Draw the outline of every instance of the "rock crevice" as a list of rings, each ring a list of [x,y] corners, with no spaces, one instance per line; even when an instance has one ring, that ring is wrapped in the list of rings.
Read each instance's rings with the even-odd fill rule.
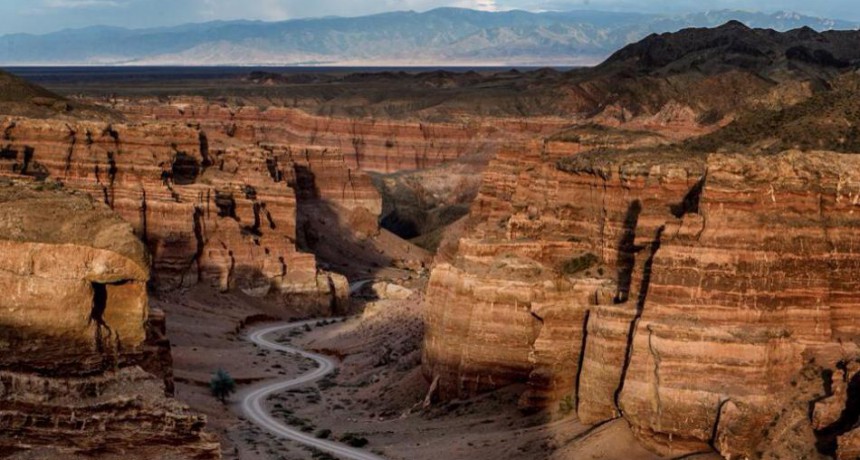
[[[811,414],[786,410],[795,400],[818,406],[823,421],[826,403],[808,395],[822,382],[806,369],[833,369],[841,359],[860,360],[854,341],[858,339],[856,291],[860,277],[860,260],[851,229],[856,227],[860,158],[831,152],[785,152],[775,155],[719,154],[663,159],[660,154],[611,153],[598,160],[582,157],[569,160],[529,151],[499,155],[490,166],[470,218],[473,226],[460,237],[455,257],[434,267],[428,289],[424,371],[428,379],[438,379],[438,394],[443,398],[469,395],[510,383],[523,382],[529,387],[521,399],[522,407],[554,410],[565,397],[575,396],[578,419],[593,425],[623,415],[641,442],[654,451],[675,456],[715,448],[727,456],[748,456],[788,441],[764,428],[793,420],[807,437],[814,438]],[[597,255],[597,263],[584,271],[564,272],[565,261],[587,252]],[[829,437],[828,453],[837,452],[837,441],[849,453],[855,434],[844,427]],[[526,302],[545,319],[537,337],[519,307]],[[835,399],[833,413],[848,406]],[[482,385],[472,384],[480,374]]]

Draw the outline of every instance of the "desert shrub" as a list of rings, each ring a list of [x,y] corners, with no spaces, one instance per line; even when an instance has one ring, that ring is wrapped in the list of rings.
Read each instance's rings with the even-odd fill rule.
[[[319,390],[324,391],[336,386],[338,384],[334,381],[334,377],[330,374],[325,377],[317,382],[317,387],[318,385]]]
[[[365,438],[360,436],[354,433],[347,433],[340,437],[340,441],[349,445],[353,447],[360,448],[365,446],[370,442]]]
[[[311,453],[313,460],[337,460],[337,458],[329,454],[328,453],[312,447],[307,448]]]
[[[227,372],[222,369],[218,369],[211,379],[209,383],[210,390],[213,396],[220,400],[222,403],[226,403],[226,399],[233,393],[236,391],[236,384],[233,378]]]
[[[562,268],[562,272],[569,275],[575,274],[587,270],[595,265],[599,260],[597,256],[591,253],[586,253],[579,256],[572,258],[563,264]]]
[[[316,437],[320,439],[327,439],[331,436],[332,432],[330,429],[320,429],[322,430],[318,430],[315,434]]]
[[[559,402],[559,413],[565,416],[569,414],[575,409],[575,405],[573,399],[571,395],[568,395]]]
[[[696,121],[701,125],[706,126],[713,125],[717,123],[723,119],[722,114],[718,110],[714,109],[710,109],[702,113],[698,116]]]

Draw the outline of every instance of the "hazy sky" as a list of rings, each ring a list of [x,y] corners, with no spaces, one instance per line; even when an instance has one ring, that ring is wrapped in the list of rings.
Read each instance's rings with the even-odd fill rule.
[[[443,6],[454,6],[488,10],[522,9],[534,11],[549,10],[593,9],[674,13],[704,10],[703,3],[710,9],[737,9],[761,11],[789,10],[816,16],[860,21],[860,11],[855,0],[710,0],[706,2],[699,0],[0,0],[0,34],[23,32],[42,33],[68,28],[76,28],[94,25],[109,25],[135,28],[163,26],[220,19],[256,19],[273,21],[294,18],[336,15],[341,16],[352,16],[399,10],[425,10]]]

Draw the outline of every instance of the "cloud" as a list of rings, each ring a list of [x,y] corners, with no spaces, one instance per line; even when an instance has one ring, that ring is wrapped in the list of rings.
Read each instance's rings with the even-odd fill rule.
[[[44,7],[49,8],[89,8],[112,7],[116,7],[121,6],[120,2],[115,0],[46,0],[43,4]]]
[[[310,0],[256,0],[252,1],[230,0],[184,0],[185,3],[197,3],[199,17],[206,20],[219,19],[257,19],[271,21],[308,17],[333,16],[357,16],[384,12],[409,10],[424,11],[445,6],[477,9],[487,11],[495,11],[509,9],[499,6],[499,0]]]
[[[371,0],[0,0],[0,31],[0,35],[14,32],[45,33],[63,29],[102,25],[138,28],[176,25],[184,23],[216,20],[253,19],[271,21],[299,18],[329,16],[356,16],[403,10],[425,11],[440,7],[458,7],[492,11],[519,9],[535,11],[589,9],[670,14],[705,10],[702,0]],[[860,20],[857,4],[858,0],[829,0],[818,2],[806,0],[710,0],[706,9],[740,9],[764,11],[791,10],[814,16]]]
[[[476,9],[488,11],[495,11],[500,10],[495,0],[477,0],[473,8]]]
[[[280,0],[256,0],[252,2],[244,2],[233,0],[198,0],[199,7],[198,12],[200,19],[210,20],[213,19],[254,19],[270,21],[278,21],[288,19],[293,17],[290,5],[295,2]],[[195,3],[192,0],[186,3]]]
[[[260,7],[265,18],[272,20],[284,20],[290,18],[290,13],[285,3],[278,0],[262,0]]]

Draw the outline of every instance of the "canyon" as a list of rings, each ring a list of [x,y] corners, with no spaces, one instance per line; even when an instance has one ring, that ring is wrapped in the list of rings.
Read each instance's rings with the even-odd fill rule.
[[[247,328],[257,322],[355,316],[342,324],[321,320],[281,340],[337,357],[342,370],[305,391],[273,396],[266,409],[315,432],[309,418],[343,433],[366,435],[377,456],[432,459],[434,442],[454,443],[453,459],[489,453],[499,458],[680,458],[856,458],[860,454],[858,281],[860,258],[855,246],[860,186],[855,100],[859,92],[860,33],[798,29],[782,33],[730,24],[652,36],[619,51],[598,67],[565,72],[457,72],[297,75],[260,72],[238,78],[217,76],[219,96],[178,81],[156,81],[156,87],[87,86],[76,96],[62,96],[9,77],[18,94],[0,121],[0,243],[5,249],[0,281],[13,294],[0,301],[0,342],[13,351],[0,360],[0,396],[10,404],[1,417],[0,456],[61,451],[84,455],[115,454],[137,443],[180,458],[316,458],[319,454],[269,439],[228,408],[204,400],[209,372],[228,363],[241,386],[307,369],[307,364],[240,344]],[[603,432],[627,441],[606,451]],[[61,443],[51,438],[70,430],[77,433]]]
[[[167,325],[176,303],[184,303],[201,289],[235,301],[249,311],[236,328],[255,318],[306,318],[353,313],[348,281],[422,273],[431,256],[378,225],[384,202],[370,174],[386,175],[406,170],[426,170],[459,158],[488,156],[501,142],[515,142],[516,131],[524,140],[547,128],[539,123],[504,120],[476,124],[365,120],[314,116],[295,109],[230,106],[191,96],[172,98],[167,104],[156,98],[117,100],[107,107],[94,100],[70,100],[10,77],[10,85],[19,85],[14,110],[1,121],[0,178],[19,188],[62,194],[65,189],[105,214],[126,222],[124,244],[134,240],[139,272],[122,279],[96,279],[64,297],[54,286],[54,304],[68,309],[101,305],[106,315],[126,315],[103,320],[107,335],[128,340],[106,349],[101,342],[102,322],[77,313],[59,323],[70,329],[54,333],[74,339],[59,355],[10,354],[9,368],[28,370],[10,377],[9,398],[34,397],[25,385],[53,385],[54,410],[67,400],[72,414],[92,411],[94,418],[116,416],[117,423],[100,426],[106,437],[81,430],[81,441],[51,442],[51,435],[61,436],[61,425],[48,426],[21,414],[49,409],[31,405],[1,420],[15,435],[8,445],[12,456],[49,455],[56,450],[89,455],[102,451],[109,456],[127,451],[143,433],[129,434],[130,424],[147,423],[165,436],[151,439],[152,452],[172,452],[172,445],[193,444],[175,449],[176,458],[216,458],[227,451],[203,430],[209,415],[219,436],[225,436],[219,413],[171,415],[185,410],[171,397],[152,404],[177,420],[176,436],[146,411],[157,409],[127,401],[150,397],[158,376],[163,374],[164,394],[171,396],[176,386],[173,362],[208,360],[167,340]],[[9,309],[27,312],[25,317],[4,317],[2,330],[14,335],[6,342],[12,350],[32,336],[17,336],[22,324],[50,330],[54,317],[40,306],[51,294],[50,282],[38,290],[21,286]],[[42,220],[60,223],[67,210],[60,201],[37,204],[53,214],[9,221],[10,231],[60,238],[80,226],[94,231],[107,226],[97,221],[72,219],[68,228],[39,227]],[[122,368],[111,372],[107,364],[88,369],[92,345],[80,331],[84,320],[87,331],[97,324],[96,352],[115,355],[114,347],[136,358],[114,364]],[[188,371],[180,371],[179,389],[186,396],[207,383],[205,371],[190,384]],[[153,350],[159,361],[137,356],[143,330],[147,338],[160,344]],[[21,260],[46,250],[10,243],[10,254],[22,253]],[[52,381],[40,377],[45,360],[63,368]],[[20,284],[42,279],[40,272],[20,272]],[[16,193],[8,201],[24,209],[34,204]],[[31,110],[35,98],[54,100],[47,109]],[[410,291],[392,285],[379,291],[383,295]],[[130,407],[102,403],[109,397],[119,398]],[[85,254],[80,257],[85,266],[102,263]],[[123,390],[131,384],[147,388],[145,393]],[[53,270],[73,270],[60,258]],[[112,304],[114,298],[129,300],[128,306]],[[50,354],[59,339],[45,346]],[[129,330],[117,329],[121,320]]]

